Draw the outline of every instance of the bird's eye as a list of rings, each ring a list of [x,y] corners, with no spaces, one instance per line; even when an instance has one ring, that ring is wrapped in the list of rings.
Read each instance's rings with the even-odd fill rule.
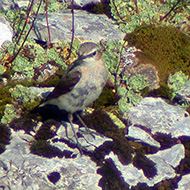
[[[97,52],[95,51],[91,54],[94,56],[95,56]]]

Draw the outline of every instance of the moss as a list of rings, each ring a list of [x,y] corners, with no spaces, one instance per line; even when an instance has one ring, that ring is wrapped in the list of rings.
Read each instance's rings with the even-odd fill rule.
[[[51,145],[45,140],[36,140],[38,141],[33,141],[30,148],[31,153],[41,156],[43,156],[49,158],[55,157],[58,156],[59,158],[63,157],[63,152],[59,149],[58,148]]]
[[[172,99],[173,96],[172,95],[173,92],[172,91],[166,84],[164,84],[160,86],[160,88],[149,92],[148,95],[150,96],[157,97],[161,97],[169,99]]]
[[[18,118],[16,118],[12,119],[12,120],[9,125],[9,127],[15,130],[24,130],[28,133],[37,125],[36,122],[33,121],[29,116],[30,115],[25,114],[27,115],[22,115],[22,117]]]
[[[148,178],[153,178],[157,173],[156,164],[141,153],[139,152],[137,152],[135,158],[134,156],[133,162],[134,166],[138,168],[138,169],[142,169],[144,173],[144,175]]]
[[[83,9],[88,11],[89,12],[99,14],[107,14],[105,15],[110,16],[110,9],[109,2],[105,1],[104,2],[98,3],[88,3],[85,7],[84,5]]]
[[[142,53],[138,53],[137,56],[141,63],[150,63],[154,65],[158,71],[161,83],[161,85],[166,84],[166,81],[169,75],[181,70],[181,71],[190,76],[190,38],[186,35],[177,29],[173,27],[166,26],[146,25],[142,25],[136,28],[132,33],[126,35],[125,40],[129,41],[129,45],[133,45],[138,48],[142,50]]]
[[[158,142],[160,143],[161,147],[160,149],[166,149],[171,147],[176,144],[176,141],[178,141],[174,138],[172,138],[171,134],[166,134],[157,132],[154,136],[154,139]]]
[[[105,162],[104,160],[104,165],[100,168],[98,169],[97,173],[103,176],[100,180],[99,185],[103,189],[116,190],[129,190],[129,185],[124,182],[123,178],[119,177],[121,176],[121,174],[117,169],[114,164],[112,160],[106,160]]]
[[[172,179],[166,179],[155,185],[155,189],[160,190],[171,190],[179,188],[178,187],[178,183],[180,179],[181,178],[177,176]]]
[[[126,164],[131,162],[132,157],[133,149],[125,137],[125,133],[126,129],[124,128],[119,129],[117,125],[113,122],[110,116],[105,112],[101,110],[95,110],[92,114],[85,116],[82,117],[82,118],[87,126],[90,126],[96,130],[96,131],[101,133],[108,137],[112,138],[114,141],[110,143],[110,149],[118,154],[121,161]]]
[[[35,136],[35,139],[38,140],[47,140],[53,137],[54,136],[54,132],[50,129],[52,126],[56,126],[56,128],[58,128],[59,122],[58,122],[54,120],[48,120],[44,122],[43,123],[43,124],[40,128]]]
[[[104,88],[104,89],[102,93],[98,99],[95,103],[94,107],[96,108],[100,108],[105,106],[106,107],[112,105],[114,105],[117,101],[118,98],[117,97],[113,90],[114,89],[112,89],[108,87]]]
[[[0,124],[0,155],[3,151],[4,153],[5,147],[5,145],[9,144],[10,138],[10,134],[11,136],[10,130],[6,125],[2,124]]]
[[[61,177],[60,173],[56,172],[52,172],[46,176],[48,177],[48,178],[50,182],[51,182],[55,185],[58,180],[59,182],[59,180]]]

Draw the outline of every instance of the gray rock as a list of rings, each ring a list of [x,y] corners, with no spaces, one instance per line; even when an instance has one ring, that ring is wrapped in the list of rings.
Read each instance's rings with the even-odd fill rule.
[[[151,129],[151,133],[154,134],[158,132],[164,133],[173,135],[172,136],[172,137],[176,137],[189,134],[190,135],[189,130],[190,132],[189,125],[188,125],[190,117],[188,113],[181,108],[170,104],[166,103],[163,99],[159,98],[145,97],[147,98],[142,99],[140,103],[135,107],[130,108],[129,115],[129,119],[133,125],[139,125],[143,126],[148,129]],[[184,123],[188,123],[185,126]],[[180,128],[178,127],[181,126]]]
[[[160,148],[160,143],[159,143],[152,138],[150,134],[149,134],[145,131],[141,129],[138,127],[133,126],[129,126],[128,129],[128,134],[125,136],[130,137],[131,137],[135,139],[135,141],[146,143],[152,146],[154,146]]]
[[[73,126],[75,130],[75,132],[80,133],[81,133],[81,137],[78,138],[79,143],[83,146],[81,147],[85,149],[88,151],[94,151],[96,147],[98,147],[104,143],[106,141],[113,141],[110,139],[100,135],[95,131],[91,129],[88,130],[90,131],[86,131],[85,127],[80,127],[80,129],[79,130],[79,126],[75,124],[73,124]],[[67,122],[65,122],[63,126],[62,124],[57,131],[56,133],[57,135],[52,138],[54,139],[51,139],[51,143],[52,145],[57,147],[62,150],[67,149],[69,150],[69,147],[65,145],[65,144],[61,142],[56,142],[56,143],[52,140],[56,139],[59,140],[63,138],[65,138],[67,139],[68,137],[73,140],[74,143],[76,143],[76,138],[75,140],[74,135],[71,127],[69,123]],[[75,152],[78,154],[79,154],[78,148]],[[66,133],[67,131],[67,135]],[[92,136],[93,134],[93,138]],[[72,150],[73,152],[73,149]]]
[[[123,66],[122,76],[125,77],[129,78],[135,75],[139,75],[137,74],[143,75],[146,80],[146,81],[148,84],[148,86],[151,90],[159,88],[160,84],[159,85],[160,80],[158,75],[158,71],[156,69],[154,65],[147,63],[148,64],[143,64],[139,62],[139,60],[136,55],[140,52],[142,51],[133,46],[130,46],[126,48],[124,53],[122,59],[124,59],[125,64]]]
[[[55,190],[62,189],[66,190],[81,189],[87,189],[92,190],[97,189],[101,189],[98,185],[101,176],[96,173],[97,167],[95,163],[88,157],[82,156],[78,156],[72,159],[60,159],[57,157],[50,159],[31,154],[29,142],[33,140],[33,137],[24,133],[23,131],[12,132],[12,130],[11,141],[7,147],[6,151],[0,155],[0,187],[7,189],[12,189],[27,190],[31,189],[36,190],[42,190],[40,189],[50,190],[54,189]],[[51,182],[47,176],[54,172],[61,176],[56,183]]]
[[[189,174],[182,176],[182,178],[179,182],[178,184],[178,188],[175,190],[189,190],[190,188],[190,174]]]
[[[0,35],[1,33],[0,38],[0,47],[2,47],[5,42],[8,41],[12,42],[13,32],[12,28],[10,26],[6,20],[4,19],[6,18],[0,17]]]
[[[177,93],[178,94],[176,95],[181,97],[181,99],[185,99],[186,101],[190,102],[190,82],[189,82]]]
[[[85,41],[91,41],[98,42],[103,39],[104,40],[117,40],[122,39],[124,35],[113,22],[103,15],[99,15],[88,13],[85,11],[76,10],[75,12],[74,10],[75,22],[75,33],[74,37]],[[48,15],[48,19],[51,36],[51,42],[55,43],[63,40],[69,42],[71,41],[72,31],[71,33],[72,25],[72,19],[71,12],[70,10],[66,10],[62,13],[56,14],[50,14]],[[31,32],[30,36],[35,38],[39,40],[47,41],[48,37],[47,30],[47,26],[45,16],[44,14],[40,14],[42,15],[38,15],[37,20],[34,28],[36,29]]]
[[[162,151],[159,151],[155,154],[145,155],[151,160],[156,163],[157,172],[156,176],[152,178],[148,178],[144,175],[143,171],[136,168],[133,164],[123,165],[119,160],[117,155],[115,155],[112,151],[107,157],[106,155],[107,160],[108,158],[113,160],[117,168],[121,173],[121,174],[125,181],[127,183],[131,186],[135,186],[139,183],[145,183],[149,186],[153,186],[158,183],[165,179],[168,179],[173,178],[177,175],[175,172],[174,167],[176,167],[185,156],[185,149],[183,145],[181,144],[177,144],[170,148]]]
[[[83,7],[88,4],[97,3],[101,3],[101,0],[74,0],[74,5],[76,5],[82,7]]]

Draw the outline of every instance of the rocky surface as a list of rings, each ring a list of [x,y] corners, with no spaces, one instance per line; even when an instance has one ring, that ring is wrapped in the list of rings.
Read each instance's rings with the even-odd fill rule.
[[[163,99],[159,98],[156,98],[149,97],[145,98],[140,102],[138,106],[131,108],[131,109],[129,113],[129,120],[131,121],[132,125],[138,125],[143,126],[147,129],[151,130],[151,133],[154,134],[157,132],[161,133],[170,134],[173,136],[171,137],[177,137],[187,135],[185,136],[190,136],[190,129],[188,126],[189,121],[190,123],[190,118],[188,113],[178,106],[167,104]]]
[[[84,156],[79,156],[77,148],[73,154],[77,157],[64,158],[66,157],[61,158],[57,157],[51,158],[51,159],[35,155],[30,153],[30,142],[34,140],[32,136],[24,133],[24,131],[19,131],[17,132],[12,132],[10,144],[6,147],[6,151],[0,155],[0,186],[6,189],[18,189],[22,190],[31,189],[45,189],[49,190],[56,189],[63,189],[67,190],[80,189],[87,189],[92,190],[97,189],[101,189],[98,185],[101,176],[96,172],[97,168],[96,164],[88,157]],[[66,148],[69,153],[69,148],[63,143],[61,143],[64,151]],[[58,147],[58,143],[53,143],[57,144]]]
[[[3,46],[4,43],[10,41],[8,42],[12,42],[13,32],[13,31],[10,26],[9,23],[4,19],[6,18],[1,17],[0,20],[0,34],[1,32],[0,39],[0,47]]]
[[[121,32],[113,22],[104,15],[96,15],[89,13],[85,11],[75,10],[74,13],[75,17],[74,22],[74,37],[80,39],[85,40],[83,41],[91,40],[95,42],[98,42],[102,40],[118,40],[123,38],[125,34]],[[49,26],[51,34],[51,42],[55,43],[64,40],[69,42],[71,40],[72,32],[71,33],[72,27],[72,17],[71,10],[66,10],[61,13],[57,14],[49,14],[48,17]],[[45,15],[38,15],[38,17],[35,26],[35,31],[34,31],[29,35],[39,40],[46,41],[47,41],[48,37],[47,30],[47,26],[46,22]]]
[[[0,154],[0,189],[41,190],[64,189],[68,190],[77,189],[81,190],[85,189],[92,190],[97,189],[124,190],[137,188],[138,189],[168,189],[187,190],[190,184],[189,167],[189,159],[190,117],[188,113],[178,105],[171,104],[162,98],[147,97],[142,99],[138,105],[130,108],[126,114],[128,118],[127,122],[122,120],[116,119],[101,112],[97,115],[102,119],[93,121],[100,128],[98,133],[94,130],[90,130],[92,135],[88,133],[84,128],[74,125],[81,148],[84,154],[81,156],[71,129],[69,123],[65,122],[58,127],[53,124],[47,129],[46,123],[37,122],[32,123],[37,118],[31,120],[32,130],[25,132],[19,129],[26,129],[28,125],[28,121],[21,121],[25,117],[21,112],[21,108],[17,109],[15,107],[14,113],[19,112],[19,119],[14,121],[10,126],[16,130],[11,129],[11,137],[10,144],[6,146],[6,150]],[[96,42],[122,39],[124,35],[118,28],[112,20],[103,15],[89,13],[83,10],[74,10],[75,33],[74,37],[83,41],[92,41]],[[140,50],[129,47],[123,56],[124,60],[123,75],[130,76],[138,74],[144,75],[151,89],[155,89],[159,87],[159,82],[158,73],[153,65],[139,63],[135,56],[135,52]],[[55,43],[64,40],[70,43],[72,26],[71,9],[53,14],[49,14],[48,18],[51,35],[51,41]],[[39,14],[35,25],[38,35],[33,31],[30,35],[37,39],[47,41],[47,28],[44,14]],[[13,33],[5,19],[0,19],[0,45],[8,40],[11,41]],[[37,79],[39,81],[45,81],[59,68],[48,64],[43,70]],[[29,1],[4,1],[0,0],[0,8],[9,9],[26,5]],[[39,97],[46,96],[53,88],[29,87],[29,91],[31,91]],[[189,102],[190,85],[187,85],[180,90],[177,95]],[[92,0],[86,1],[76,0],[73,5],[83,8],[87,5],[93,3],[100,3],[103,1],[97,0]],[[19,102],[23,103],[22,97],[19,97]],[[39,134],[43,127],[45,131]],[[4,86],[10,82],[3,82]],[[6,105],[14,106],[10,103]],[[38,146],[34,147],[35,142]],[[127,128],[123,130],[123,126]]]
[[[111,153],[107,156],[105,157],[107,158],[111,158],[114,162],[115,163],[117,168],[121,173],[121,174],[125,181],[127,183],[131,186],[129,187],[135,186],[139,183],[145,183],[149,186],[151,187],[165,179],[168,179],[173,178],[177,175],[175,172],[174,167],[178,166],[178,165],[183,158],[184,158],[185,154],[184,146],[181,144],[179,144],[174,146],[169,149],[161,151],[158,151],[156,154],[146,155],[151,160],[156,164],[157,172],[158,173],[154,176],[156,177],[148,178],[144,175],[143,170],[140,170],[137,168],[132,164],[127,165],[123,165],[115,154]]]

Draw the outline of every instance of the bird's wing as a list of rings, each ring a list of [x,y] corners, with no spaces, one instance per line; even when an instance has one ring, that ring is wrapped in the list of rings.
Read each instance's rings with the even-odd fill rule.
[[[71,91],[76,84],[77,84],[80,79],[82,74],[81,73],[79,70],[74,70],[69,72],[62,78],[61,79],[59,83],[51,93],[46,97],[45,102],[51,99],[59,97],[59,96]]]

